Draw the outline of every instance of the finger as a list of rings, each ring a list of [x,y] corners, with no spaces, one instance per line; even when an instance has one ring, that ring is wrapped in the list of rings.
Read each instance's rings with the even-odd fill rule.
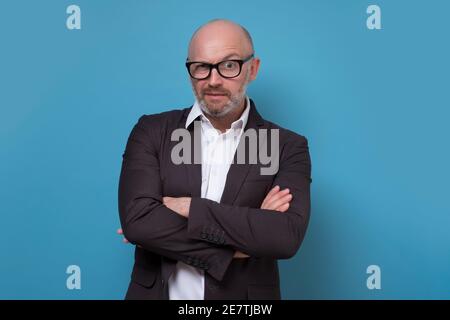
[[[288,203],[286,203],[282,205],[275,209],[277,211],[282,212],[286,212],[288,209],[290,205],[289,201]]]
[[[279,186],[270,196],[266,197],[264,201],[263,202],[265,208],[267,208],[270,204],[271,203],[277,199],[281,197],[285,194],[288,193],[287,189],[281,190],[281,192]]]
[[[288,194],[275,201],[270,204],[269,207],[272,210],[274,210],[279,207],[285,204],[286,203],[290,202],[292,199],[292,194]]]
[[[125,243],[129,243],[129,241],[125,238],[123,238],[123,242]]]
[[[277,184],[276,186],[272,188],[266,196],[266,198],[269,198],[278,192],[279,192],[280,188]]]
[[[264,199],[262,204],[261,207],[262,207],[266,204],[269,199],[279,191],[280,187],[277,185],[271,189]]]
[[[274,210],[281,206],[285,205],[285,204],[290,202],[292,199],[292,194],[288,194],[275,201],[271,204],[271,208]]]
[[[285,189],[280,191],[274,195],[273,195],[269,201],[267,201],[266,206],[268,207],[275,208],[278,206],[273,206],[273,203],[277,201],[288,194],[289,194],[289,189],[287,188]]]
[[[122,227],[121,229],[120,227],[117,231],[117,234],[122,235],[123,233]]]

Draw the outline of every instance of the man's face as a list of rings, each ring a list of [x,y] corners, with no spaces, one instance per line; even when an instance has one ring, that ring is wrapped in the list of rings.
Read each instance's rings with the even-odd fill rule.
[[[211,74],[207,79],[201,80],[191,79],[191,81],[195,95],[203,110],[205,112],[212,116],[218,117],[223,116],[241,106],[245,98],[246,92],[246,87],[249,81],[250,72],[249,72],[248,63],[242,66],[242,70],[239,76],[235,78],[224,78],[218,73],[216,69],[211,70]],[[226,60],[223,56],[218,58],[204,61],[210,63],[215,63]],[[241,56],[234,55],[231,59],[242,59]]]
[[[241,73],[236,78],[225,78],[220,75],[216,69],[212,69],[209,77],[202,80],[198,80],[191,78],[191,81],[194,93],[203,111],[208,114],[215,117],[220,117],[243,106],[246,94],[246,85],[256,77],[255,58],[242,65]],[[241,30],[225,26],[210,26],[199,32],[194,38],[191,44],[189,52],[189,61],[196,61],[214,64],[222,61],[235,59],[242,60],[248,57],[253,53],[242,34]]]

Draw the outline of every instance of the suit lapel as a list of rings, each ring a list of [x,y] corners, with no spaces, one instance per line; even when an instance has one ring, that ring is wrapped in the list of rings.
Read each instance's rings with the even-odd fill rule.
[[[233,204],[236,198],[240,191],[241,187],[245,180],[247,176],[252,165],[247,161],[243,164],[237,164],[237,154],[235,152],[233,162],[230,166],[227,176],[226,182],[220,202],[226,204]],[[257,111],[254,103],[250,98],[250,108],[248,120],[246,125],[245,130],[252,129],[257,130],[264,124],[263,120]],[[242,135],[238,145],[240,145],[245,142]],[[248,157],[249,150],[248,145],[245,145],[246,154]]]
[[[191,197],[201,197],[201,182],[202,178],[201,155],[201,134],[200,121],[196,120],[191,124],[189,125],[188,129],[190,133],[191,137],[191,164],[183,164],[186,169],[187,179],[189,190]],[[197,130],[194,128],[197,127]]]

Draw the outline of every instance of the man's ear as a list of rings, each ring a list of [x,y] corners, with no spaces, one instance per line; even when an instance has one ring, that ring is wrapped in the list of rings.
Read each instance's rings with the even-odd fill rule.
[[[250,74],[249,81],[252,81],[256,79],[258,72],[260,64],[260,59],[258,58],[254,58],[251,62],[250,70]]]

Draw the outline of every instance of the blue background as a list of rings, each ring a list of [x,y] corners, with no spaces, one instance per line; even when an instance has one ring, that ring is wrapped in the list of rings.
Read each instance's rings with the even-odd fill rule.
[[[263,117],[306,136],[309,140],[313,164],[312,213],[308,232],[301,249],[293,259],[280,261],[283,299],[393,299],[450,298],[449,125],[449,22],[450,3],[446,1],[275,1],[91,1],[10,1],[0,3],[0,218],[0,299],[123,299],[128,283],[133,259],[133,246],[123,244],[115,232],[118,227],[117,190],[122,155],[129,132],[139,116],[192,105],[193,97],[184,64],[188,42],[192,33],[200,24],[217,17],[232,19],[246,26],[253,36],[257,55],[263,60],[258,78],[248,89]],[[382,13],[382,30],[368,30],[366,7],[371,4],[380,5]],[[65,269],[72,264],[81,266],[81,290],[67,290]],[[81,30],[67,30],[66,9],[71,3],[81,6]],[[381,267],[381,290],[368,290],[366,268],[373,263]]]

